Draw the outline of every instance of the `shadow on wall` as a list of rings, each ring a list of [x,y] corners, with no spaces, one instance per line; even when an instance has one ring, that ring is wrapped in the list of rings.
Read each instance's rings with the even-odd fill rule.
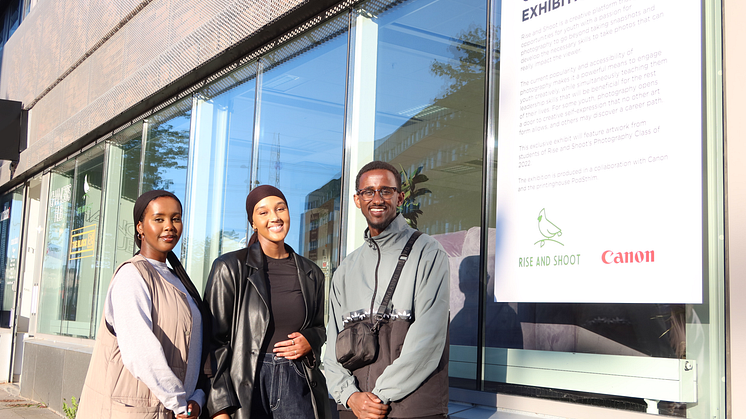
[[[480,229],[475,227],[465,231],[432,236],[441,243],[449,257],[451,278],[450,279],[451,311],[450,345],[477,346],[479,299],[479,251]],[[523,348],[523,334],[515,308],[508,303],[499,303],[494,301],[494,286],[491,276],[488,277],[485,318],[489,329],[484,341],[487,347]],[[494,272],[494,255],[488,261],[488,272]],[[491,241],[495,236],[494,229],[490,229]]]

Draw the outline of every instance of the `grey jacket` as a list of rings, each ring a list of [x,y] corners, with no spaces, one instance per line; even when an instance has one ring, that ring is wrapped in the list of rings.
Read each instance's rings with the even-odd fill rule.
[[[447,413],[448,391],[448,349],[447,345],[449,318],[449,265],[447,255],[441,245],[430,236],[422,235],[416,242],[404,267],[390,306],[394,318],[379,333],[379,356],[375,363],[352,372],[344,368],[336,361],[335,344],[337,336],[344,326],[344,318],[357,311],[371,312],[371,298],[375,294],[373,313],[378,309],[403,247],[413,232],[401,215],[397,216],[381,234],[371,239],[365,231],[366,243],[345,258],[334,275],[329,293],[329,321],[327,327],[328,343],[324,358],[325,372],[330,393],[338,403],[345,406],[350,396],[356,391],[370,391],[392,407],[389,417],[409,417]]]

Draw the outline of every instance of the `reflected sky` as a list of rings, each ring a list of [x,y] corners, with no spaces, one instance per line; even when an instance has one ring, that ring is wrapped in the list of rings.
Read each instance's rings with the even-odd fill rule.
[[[437,98],[441,97],[449,81],[435,74],[431,69],[433,61],[446,62],[458,65],[453,46],[462,43],[459,39],[469,27],[484,27],[486,19],[486,3],[482,0],[467,0],[461,1],[449,0],[408,2],[380,16],[377,22],[379,27],[378,75],[376,101],[376,139],[384,139],[416,115],[434,103]]]
[[[315,46],[310,51],[281,62],[281,56],[270,56],[268,60],[269,68],[264,75],[261,98],[260,125],[260,135],[256,173],[257,184],[271,184],[280,188],[288,200],[291,217],[291,227],[286,242],[300,253],[302,240],[306,196],[313,191],[320,188],[333,179],[340,177],[342,160],[347,41],[346,32]],[[309,34],[311,38],[317,38],[318,34]]]

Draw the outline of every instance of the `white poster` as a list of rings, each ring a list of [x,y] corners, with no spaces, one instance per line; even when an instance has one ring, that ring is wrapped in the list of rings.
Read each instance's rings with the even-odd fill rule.
[[[631,303],[702,303],[702,157],[702,82],[701,3],[692,1],[503,0],[501,26],[495,296],[501,302]]]

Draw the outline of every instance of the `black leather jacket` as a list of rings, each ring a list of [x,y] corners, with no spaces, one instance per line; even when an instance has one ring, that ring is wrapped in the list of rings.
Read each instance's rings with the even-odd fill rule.
[[[259,242],[250,247],[222,255],[214,261],[205,290],[204,299],[212,314],[210,336],[205,335],[205,346],[210,352],[212,376],[205,409],[210,416],[225,409],[235,419],[249,419],[258,356],[268,327],[271,313],[266,302],[269,297],[264,270],[263,254]],[[313,352],[303,359],[308,384],[312,391],[317,419],[331,417],[329,408],[327,387],[323,374],[318,368],[321,361],[321,348],[326,339],[324,320],[324,274],[312,261],[298,255],[286,246],[297,266],[300,286],[305,302],[305,319],[300,332],[308,340]]]

